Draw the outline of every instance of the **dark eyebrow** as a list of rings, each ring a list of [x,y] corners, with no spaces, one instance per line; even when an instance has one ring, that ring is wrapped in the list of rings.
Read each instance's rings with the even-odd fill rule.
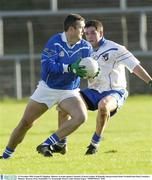
[[[93,33],[97,30],[94,30],[89,32],[92,33],[93,31]],[[86,31],[83,32],[86,33]]]

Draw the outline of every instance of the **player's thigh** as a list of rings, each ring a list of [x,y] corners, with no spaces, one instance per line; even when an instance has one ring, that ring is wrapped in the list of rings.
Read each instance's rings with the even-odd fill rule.
[[[75,116],[74,117],[78,116],[77,117],[80,115],[87,116],[87,110],[85,105],[82,99],[77,97],[73,97],[65,99],[59,104],[59,105],[63,111],[70,115],[71,117]]]
[[[116,109],[117,107],[117,101],[115,97],[111,96],[107,96],[103,98],[103,100],[102,98],[98,104],[98,106],[100,109],[105,108],[109,110],[110,111],[112,111]]]
[[[30,100],[26,107],[24,114],[22,118],[22,121],[28,121],[30,123],[31,121],[31,123],[38,118],[45,112],[46,112],[48,108],[45,104],[36,102],[37,101]]]

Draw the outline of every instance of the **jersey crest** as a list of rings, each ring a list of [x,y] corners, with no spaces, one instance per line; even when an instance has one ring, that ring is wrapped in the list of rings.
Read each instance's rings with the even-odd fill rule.
[[[59,54],[60,57],[64,57],[64,51],[61,51]]]
[[[105,61],[108,61],[109,57],[109,53],[104,54],[102,55]]]

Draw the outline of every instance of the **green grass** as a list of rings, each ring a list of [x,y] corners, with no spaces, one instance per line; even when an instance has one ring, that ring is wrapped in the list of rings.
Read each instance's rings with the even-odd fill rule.
[[[112,118],[110,120],[104,134],[104,139],[100,146],[99,152],[93,156],[84,156],[86,149],[95,128],[95,120],[96,112],[89,112],[89,120],[84,124],[75,132],[68,137],[68,152],[66,155],[54,154],[54,156],[50,158],[46,158],[42,156],[35,151],[36,146],[42,142],[47,137],[56,130],[57,124],[57,115],[55,108],[49,111],[40,118],[26,136],[22,144],[19,145],[12,159],[6,160],[0,160],[0,174],[61,174],[59,175],[68,174],[94,174],[98,175],[115,174],[127,174],[131,175],[136,174],[152,174],[152,122],[152,96],[133,96],[128,98],[123,108]],[[8,140],[10,134],[22,115],[26,104],[26,100],[19,102],[11,100],[5,100],[0,102],[0,152],[2,153]]]

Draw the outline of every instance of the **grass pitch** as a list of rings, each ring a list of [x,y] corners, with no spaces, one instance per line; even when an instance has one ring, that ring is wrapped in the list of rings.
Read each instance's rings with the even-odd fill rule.
[[[87,146],[90,142],[90,140],[95,129],[95,122],[96,112],[89,112],[89,120],[76,131],[68,137],[68,152],[66,155],[54,154],[54,156],[50,158],[42,156],[35,151],[36,146],[40,143],[56,130],[57,126],[57,114],[54,108],[50,110],[39,119],[27,134],[22,144],[19,145],[12,159],[6,160],[0,160],[0,174],[22,174],[26,175],[33,174],[49,174],[62,175],[67,174],[84,175],[93,174],[97,175],[123,174],[127,175],[142,174],[152,174],[152,121],[152,96],[133,96],[128,98],[123,108],[112,118],[110,120],[104,134],[104,138],[100,146],[99,151],[95,156],[84,156]],[[0,153],[2,153],[13,129],[17,124],[23,113],[27,100],[18,102],[11,100],[5,100],[0,102]]]

